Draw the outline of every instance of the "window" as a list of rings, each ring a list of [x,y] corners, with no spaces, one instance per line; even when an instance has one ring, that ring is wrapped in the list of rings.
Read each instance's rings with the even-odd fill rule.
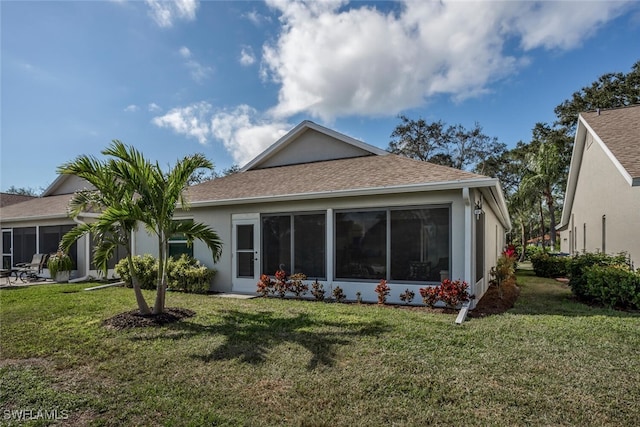
[[[188,245],[187,240],[185,235],[181,233],[175,233],[170,237],[168,241],[169,245],[168,256],[170,257],[179,258],[183,253],[193,258],[193,245]],[[191,223],[194,221],[189,219],[190,220],[181,220],[178,222]]]
[[[39,252],[45,254],[49,254],[57,252],[62,236],[75,227],[72,225],[62,225],[60,226],[43,226],[39,228]],[[77,264],[77,244],[75,241],[68,252],[73,261],[74,269]]]
[[[27,227],[25,228],[13,228],[13,260],[14,264],[21,263],[30,262],[33,256],[36,252],[36,227]],[[11,248],[10,243],[6,249]]]
[[[340,212],[336,213],[335,239],[336,271],[336,279],[353,279],[374,280],[385,279],[397,281],[428,281],[439,282],[441,271],[449,271],[450,235],[449,207],[431,207],[425,208]]]
[[[379,279],[386,278],[387,268],[387,211],[357,211],[336,213],[335,231],[336,271],[336,278],[349,279]]]
[[[266,215],[262,217],[262,241],[263,245],[262,252],[262,269],[264,274],[274,274],[282,264],[286,271],[294,273],[303,273],[310,278],[326,279],[326,213],[313,213],[303,214],[294,214]]]

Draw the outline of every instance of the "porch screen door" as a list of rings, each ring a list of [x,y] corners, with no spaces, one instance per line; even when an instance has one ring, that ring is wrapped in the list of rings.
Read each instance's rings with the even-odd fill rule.
[[[259,249],[260,245],[259,240],[259,218],[253,218],[249,219],[233,219],[233,265],[232,269],[233,279],[233,291],[243,293],[255,293],[260,269]]]
[[[12,248],[13,244],[12,239],[12,229],[6,229],[2,231],[2,250],[1,248],[2,256],[2,269],[9,269],[13,265],[12,254]]]

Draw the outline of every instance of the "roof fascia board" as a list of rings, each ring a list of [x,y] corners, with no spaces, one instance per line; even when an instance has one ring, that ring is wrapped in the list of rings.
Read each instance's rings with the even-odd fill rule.
[[[578,125],[576,131],[568,175],[567,186],[565,190],[565,195],[560,223],[556,226],[556,230],[564,227],[569,223],[570,213],[572,209],[576,186],[585,146],[588,128],[581,114],[578,116]]]
[[[44,197],[49,196],[54,193],[55,189],[60,186],[67,177],[67,175],[59,174],[58,175],[54,181],[49,185],[41,195],[40,197]]]
[[[50,214],[52,215],[36,216],[21,217],[7,218],[2,218],[2,223],[11,222],[20,222],[40,220],[61,219],[69,219],[69,216],[66,214]]]
[[[279,152],[306,130],[311,129],[329,136],[348,144],[377,155],[384,155],[389,153],[386,151],[343,134],[310,121],[306,120],[299,124],[252,160],[243,167],[239,172],[244,172],[252,169],[261,163]]]
[[[280,195],[260,196],[245,198],[226,199],[210,201],[190,202],[190,208],[198,207],[217,206],[241,204],[254,203],[264,203],[276,201],[309,200],[326,198],[351,197],[414,192],[430,191],[456,190],[466,187],[472,188],[493,187],[497,185],[498,180],[494,178],[483,178],[481,179],[451,181],[423,184],[416,184],[397,186],[378,187],[362,189],[317,192]]]

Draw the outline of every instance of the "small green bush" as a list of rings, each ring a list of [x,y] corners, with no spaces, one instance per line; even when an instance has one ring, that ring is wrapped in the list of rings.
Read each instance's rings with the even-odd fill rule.
[[[169,258],[167,271],[168,279],[168,286],[171,290],[189,293],[207,293],[210,289],[210,283],[217,272],[215,269],[210,269],[200,264],[198,260],[183,253],[178,259],[173,258]]]
[[[180,291],[190,293],[207,293],[210,288],[210,283],[212,279],[216,274],[216,270],[205,267],[196,259],[184,254],[179,259],[169,258],[167,273],[168,279],[168,288],[175,291]],[[156,258],[149,254],[135,256],[132,258],[134,267],[141,288],[151,290],[156,289],[158,269],[158,263]],[[119,261],[115,268],[116,272],[129,288],[132,286],[127,260],[126,258]]]
[[[628,308],[636,309],[640,308],[640,271],[635,273],[626,265],[620,265],[606,266],[594,265],[586,268],[583,275],[586,280],[586,296],[592,301],[609,307]]]
[[[536,253],[531,256],[531,260],[535,274],[539,277],[545,277],[550,278],[566,276],[568,272],[568,266],[569,258],[560,256],[552,256],[547,253],[542,251]]]
[[[134,267],[139,284],[142,289],[152,290],[156,288],[158,265],[156,258],[149,254],[145,254],[142,256],[139,255],[132,257]],[[131,276],[128,263],[127,258],[123,258],[115,265],[115,271],[128,287],[132,287]]]
[[[588,267],[595,266],[602,266],[625,265],[627,264],[626,254],[622,253],[617,255],[612,256],[602,253],[586,253],[577,255],[570,259],[567,266],[568,275],[570,279],[569,284],[573,293],[578,299],[591,300],[590,294],[587,288],[587,281],[584,275]]]

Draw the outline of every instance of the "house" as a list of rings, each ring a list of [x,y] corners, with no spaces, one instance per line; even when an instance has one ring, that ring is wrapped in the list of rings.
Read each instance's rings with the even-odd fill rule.
[[[510,221],[500,184],[496,179],[395,155],[309,121],[304,121],[245,166],[240,172],[189,187],[190,210],[176,212],[175,220],[191,220],[208,224],[217,231],[225,245],[222,256],[215,266],[205,245],[196,241],[191,249],[178,238],[171,242],[170,253],[189,252],[209,266],[218,270],[211,289],[220,292],[254,293],[261,273],[273,275],[281,265],[290,273],[304,273],[309,279],[321,281],[327,290],[340,286],[348,298],[355,299],[358,291],[364,301],[376,301],[375,287],[381,279],[387,279],[392,290],[388,302],[399,302],[399,294],[408,288],[416,291],[427,284],[438,284],[443,278],[460,279],[471,283],[471,290],[478,298],[487,290],[490,270],[503,249]],[[138,253],[155,252],[155,239],[138,232],[135,249]]]
[[[494,266],[505,245],[505,233],[511,225],[499,180],[451,168],[398,156],[309,121],[304,121],[245,166],[240,172],[193,186],[188,189],[189,210],[176,210],[174,220],[200,222],[210,225],[219,235],[224,244],[222,256],[215,265],[207,246],[197,240],[191,247],[177,235],[170,240],[169,254],[188,253],[218,271],[211,286],[212,291],[254,294],[261,273],[272,275],[281,266],[290,273],[303,273],[311,280],[318,279],[328,291],[340,285],[348,298],[355,299],[358,291],[364,301],[376,301],[375,287],[381,279],[387,279],[392,290],[388,302],[399,302],[399,294],[408,288],[416,291],[428,284],[439,284],[443,278],[460,279],[468,282],[477,302],[488,287],[490,267]],[[73,225],[73,221],[65,217],[69,191],[83,187],[79,181],[64,175],[41,199],[25,209],[1,210],[3,230],[18,235],[18,230],[29,228],[38,236],[38,227],[58,225],[60,231]],[[90,243],[80,238],[76,248],[77,276],[95,275],[90,260]],[[134,235],[134,254],[157,253],[157,239],[142,228]],[[46,199],[56,200],[56,215],[47,215]],[[36,241],[29,252],[41,249],[43,243]]]
[[[0,250],[2,254],[2,268],[8,268],[19,263],[30,262],[34,254],[39,253],[49,254],[57,251],[61,237],[75,226],[76,222],[69,217],[67,208],[75,190],[86,187],[87,182],[73,176],[59,176],[44,192],[41,197],[31,197],[17,203],[0,207],[0,226],[2,234],[2,242]],[[85,242],[81,241],[73,245],[69,252],[74,263],[75,269],[72,273],[72,277],[78,277],[78,271],[85,271],[89,267],[87,263],[90,259],[84,247]],[[45,270],[44,276],[48,275],[49,271]]]
[[[594,252],[603,252],[611,254],[627,252],[635,266],[640,265],[640,104],[628,107],[580,113],[578,121],[561,221],[557,229],[562,231],[566,230],[561,241],[561,251],[569,253]]]

